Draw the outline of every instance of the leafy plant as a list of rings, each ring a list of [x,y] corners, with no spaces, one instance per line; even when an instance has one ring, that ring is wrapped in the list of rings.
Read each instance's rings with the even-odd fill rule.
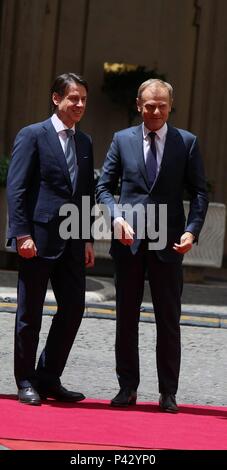
[[[6,187],[7,177],[9,165],[10,160],[8,157],[4,156],[2,157],[0,157],[0,187]]]
[[[208,195],[213,199],[214,198],[215,188],[215,184],[213,180],[212,181],[210,180],[206,180],[207,188]]]
[[[166,80],[164,75],[158,73],[156,69],[146,70],[145,66],[121,63],[114,63],[104,62],[104,76],[102,90],[108,95],[112,102],[126,107],[128,111],[128,119],[130,126],[138,112],[136,105],[136,98],[138,89],[141,84],[148,79],[155,78],[163,80]]]

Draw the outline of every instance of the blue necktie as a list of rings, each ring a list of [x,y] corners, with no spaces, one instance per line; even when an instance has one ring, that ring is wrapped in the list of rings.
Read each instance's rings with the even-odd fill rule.
[[[75,144],[74,137],[74,131],[71,129],[65,129],[65,131],[67,135],[67,141],[66,145],[65,156],[71,181],[73,189],[75,189],[76,175],[77,171],[76,158]]]
[[[150,144],[150,151],[147,156],[146,162],[146,166],[147,174],[150,186],[151,187],[152,187],[156,178],[157,170],[157,154],[156,150],[155,139],[156,133],[152,131],[148,134],[150,138],[151,143]]]

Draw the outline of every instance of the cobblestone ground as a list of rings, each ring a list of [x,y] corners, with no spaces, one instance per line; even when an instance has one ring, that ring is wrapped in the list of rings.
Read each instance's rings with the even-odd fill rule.
[[[187,403],[218,406],[227,406],[227,329],[221,329],[184,326],[182,330],[182,358],[179,390],[177,398],[179,403]],[[72,389],[84,392],[87,397],[93,398],[110,399],[119,390],[115,374],[114,344],[115,330],[115,320],[85,318],[83,321],[62,378],[63,384]],[[154,324],[140,323],[140,347],[141,381],[138,393],[140,401],[158,401],[157,377],[155,359],[155,341],[156,333]],[[13,375],[13,335],[15,314],[0,313],[0,394],[17,393]],[[40,350],[44,343],[52,318],[44,315],[40,341]]]

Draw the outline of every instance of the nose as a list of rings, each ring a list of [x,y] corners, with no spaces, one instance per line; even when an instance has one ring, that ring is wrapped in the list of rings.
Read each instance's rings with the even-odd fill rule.
[[[78,99],[75,103],[77,108],[80,107],[78,108],[82,108],[86,105],[85,104],[83,99]]]
[[[162,114],[160,112],[160,111],[159,107],[156,107],[153,112],[153,114],[158,115]]]

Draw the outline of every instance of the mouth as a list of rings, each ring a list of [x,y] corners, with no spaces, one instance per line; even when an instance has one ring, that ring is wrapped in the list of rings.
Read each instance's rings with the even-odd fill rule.
[[[82,114],[82,112],[80,111],[73,111],[73,114],[77,116],[81,116]]]

